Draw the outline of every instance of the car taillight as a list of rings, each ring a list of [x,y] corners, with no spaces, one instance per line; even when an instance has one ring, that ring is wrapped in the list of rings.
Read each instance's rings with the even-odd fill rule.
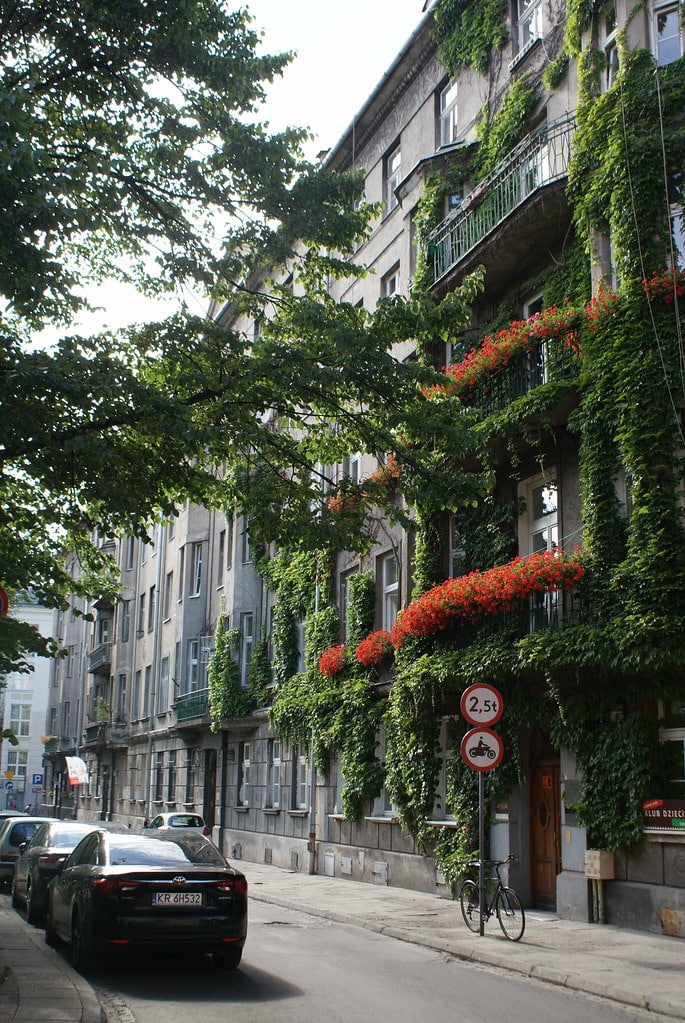
[[[202,834],[206,837],[210,837],[211,833],[210,827],[206,826],[203,829]]]
[[[233,879],[228,879],[217,882],[216,887],[220,892],[229,892],[233,894],[247,894],[247,881],[243,878],[237,878]]]
[[[14,863],[17,858],[18,858],[17,854],[7,854],[0,856],[0,862],[9,863]]]
[[[62,854],[55,854],[46,853],[39,855],[38,860],[39,867],[55,866],[66,859],[66,855]]]

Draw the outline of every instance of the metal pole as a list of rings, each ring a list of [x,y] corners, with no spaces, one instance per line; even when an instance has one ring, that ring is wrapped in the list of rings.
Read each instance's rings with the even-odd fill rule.
[[[484,935],[485,890],[484,888],[485,880],[484,858],[485,848],[485,826],[484,803],[484,772],[478,771],[479,823],[479,932],[480,936]]]

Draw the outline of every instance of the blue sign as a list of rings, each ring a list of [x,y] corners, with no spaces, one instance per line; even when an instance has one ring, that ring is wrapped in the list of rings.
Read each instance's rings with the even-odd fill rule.
[[[5,789],[8,791],[13,791],[14,789],[14,783],[11,781],[6,781],[5,784]]]
[[[42,773],[32,774],[32,785],[38,785],[43,786],[44,777]]]

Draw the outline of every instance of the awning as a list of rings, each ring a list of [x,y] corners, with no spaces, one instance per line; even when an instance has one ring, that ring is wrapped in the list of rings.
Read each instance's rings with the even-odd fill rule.
[[[74,757],[66,756],[65,759],[69,781],[70,785],[77,785],[86,784],[87,780],[87,766],[83,759],[79,757]]]

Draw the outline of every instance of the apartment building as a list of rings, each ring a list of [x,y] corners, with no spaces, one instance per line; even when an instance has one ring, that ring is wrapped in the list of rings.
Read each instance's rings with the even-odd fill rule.
[[[139,822],[155,810],[183,806],[201,810],[229,857],[449,895],[468,847],[473,848],[474,770],[461,760],[461,693],[477,681],[492,684],[503,697],[503,766],[487,775],[487,850],[494,858],[517,857],[510,876],[525,905],[556,910],[560,915],[684,935],[685,679],[679,624],[683,621],[682,408],[679,307],[684,261],[682,157],[683,32],[678,5],[654,2],[638,10],[623,2],[584,13],[547,0],[508,7],[497,39],[461,32],[458,4],[434,4],[325,162],[332,169],[364,168],[366,200],[384,204],[369,238],[354,256],[372,272],[330,285],[336,300],[367,309],[419,287],[439,301],[481,266],[485,285],[448,341],[438,338],[426,356],[445,371],[445,389],[475,415],[474,443],[453,470],[488,472],[488,487],[469,508],[422,510],[411,530],[380,522],[364,552],[338,551],[323,590],[317,567],[292,555],[294,570],[263,580],[253,567],[245,521],[188,506],[156,532],[152,546],[126,539],[114,545],[122,573],[122,602],[96,608],[81,664],[71,678],[57,665],[48,759],[58,778],[67,752],[84,757],[90,774],[77,811]],[[212,722],[208,679],[219,622],[235,630],[234,658],[242,687],[259,642],[272,664],[262,703]],[[327,477],[360,486],[380,468],[369,454],[352,451]],[[327,662],[306,653],[323,607],[338,611]],[[323,678],[340,687],[323,710],[308,697]],[[230,306],[212,311],[218,320],[255,332],[260,322],[235,322]],[[360,640],[377,637],[376,653],[359,660]],[[416,356],[409,344],[396,348],[399,359]]]

